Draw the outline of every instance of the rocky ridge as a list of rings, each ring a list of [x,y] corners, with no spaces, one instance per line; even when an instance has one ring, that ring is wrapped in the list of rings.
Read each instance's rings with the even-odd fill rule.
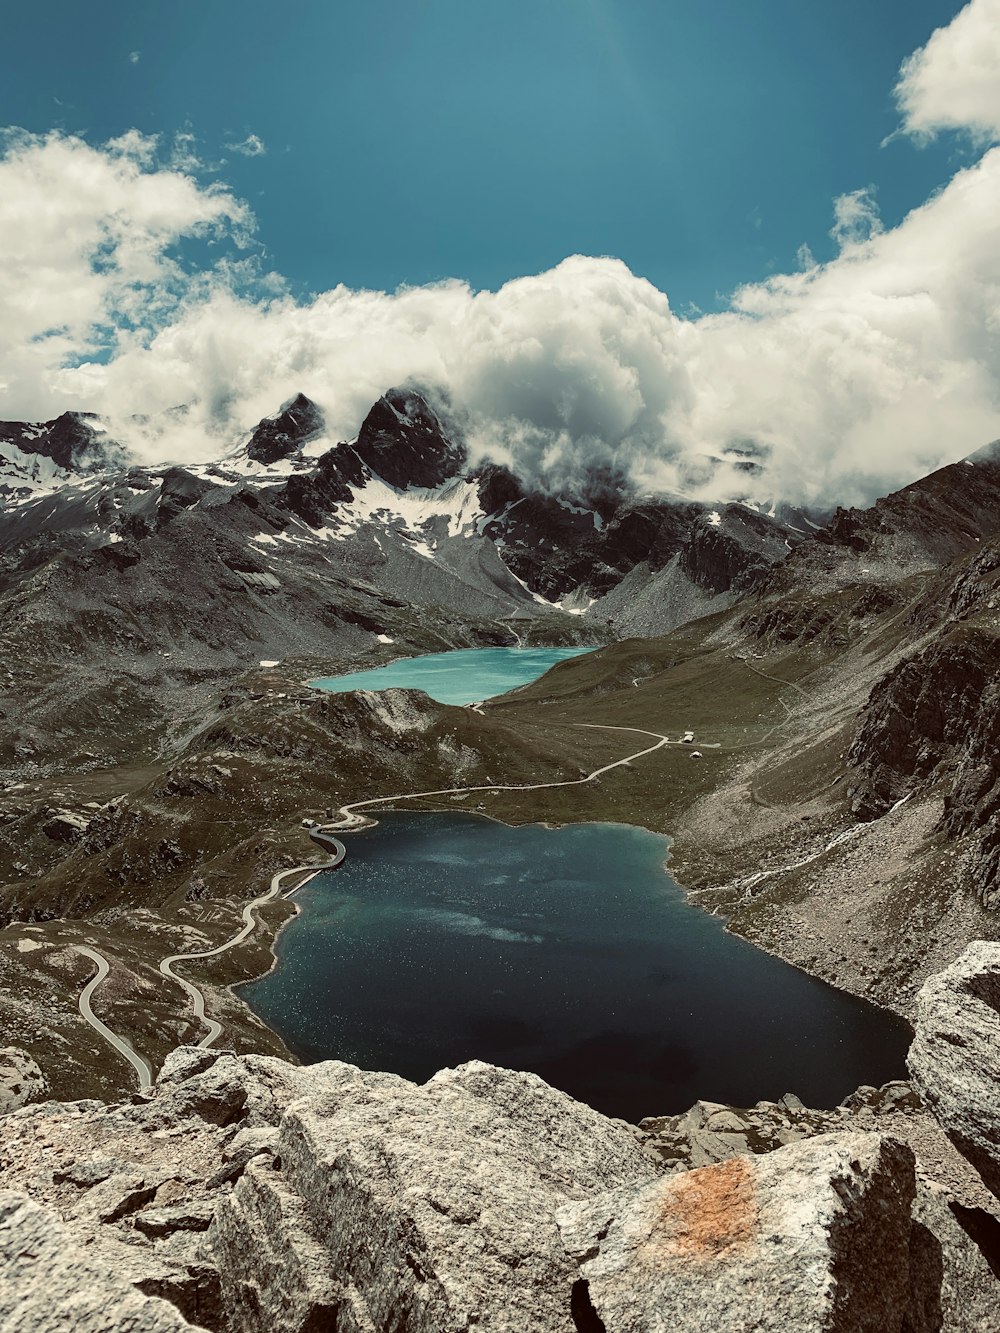
[[[299,1068],[271,1058],[181,1047],[165,1064],[153,1093],[122,1104],[41,1102],[0,1118],[0,1317],[10,1329],[56,1330],[71,1310],[78,1333],[201,1328],[227,1333],[319,1333],[455,1333],[470,1326],[531,1333],[650,1333],[662,1329],[818,1333],[973,1333],[1000,1320],[996,1198],[1000,1161],[995,1071],[1000,1053],[1000,1016],[995,996],[1000,947],[980,943],[925,987],[910,1065],[916,1084],[862,1090],[834,1112],[811,1112],[790,1095],[747,1112],[700,1103],[685,1117],[633,1126],[604,1118],[532,1076],[474,1062],[439,1074],[422,1086],[335,1062]],[[962,1153],[949,1146],[931,1110]]]

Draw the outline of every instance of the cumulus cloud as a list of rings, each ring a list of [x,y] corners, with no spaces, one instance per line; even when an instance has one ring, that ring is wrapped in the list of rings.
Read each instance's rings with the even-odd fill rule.
[[[533,484],[586,491],[594,474],[610,471],[625,475],[638,491],[726,499],[750,494],[805,501],[858,503],[961,456],[1000,434],[1000,148],[991,148],[897,226],[884,230],[870,185],[843,195],[832,204],[837,256],[822,264],[803,246],[794,271],[740,288],[722,313],[678,315],[665,294],[616,259],[573,256],[551,270],[478,293],[458,279],[389,293],[336,288],[301,303],[286,294],[278,275],[261,275],[240,240],[251,222],[247,208],[219,185],[206,186],[177,163],[197,154],[187,141],[165,158],[157,143],[134,131],[98,148],[64,136],[14,136],[0,163],[0,416],[42,417],[72,405],[102,411],[149,457],[189,460],[213,456],[299,390],[322,405],[333,438],[352,438],[369,406],[387,387],[409,381],[428,387],[464,431],[474,455],[506,461]],[[183,262],[189,244],[207,236],[217,241],[209,267]],[[153,414],[148,429],[129,421],[133,414]]]
[[[141,52],[138,50],[134,50],[129,53],[128,58],[129,62],[134,65],[140,62],[141,56]]]
[[[176,314],[182,301],[207,280],[202,272],[192,279],[175,251],[178,240],[241,232],[252,222],[247,207],[222,188],[201,188],[192,177],[173,170],[154,169],[155,141],[133,131],[97,148],[71,136],[7,133],[0,170],[0,400],[8,415],[37,414],[62,409],[73,395],[73,369],[96,359],[89,372],[96,383],[104,376],[100,365],[134,343],[146,340]]]
[[[476,453],[508,461],[524,476],[543,485],[586,487],[586,471],[608,467],[624,471],[641,490],[719,497],[774,493],[792,499],[860,501],[978,447],[998,434],[1000,403],[1000,256],[994,219],[1000,214],[1000,154],[994,149],[896,228],[851,241],[833,261],[742,288],[727,311],[690,320],[675,315],[665,295],[617,260],[574,256],[550,271],[478,293],[457,281],[385,294],[337,288],[303,305],[289,299],[251,302],[231,289],[192,302],[147,344],[134,344],[102,370],[101,399],[118,413],[169,406],[183,396],[201,404],[190,428],[231,430],[251,424],[300,388],[322,404],[334,436],[350,438],[373,399],[388,386],[408,379],[443,388]]]
[[[1000,140],[1000,0],[971,0],[948,25],[936,30],[926,44],[903,62],[895,94],[903,119],[903,130],[919,139],[928,139],[945,130],[963,130],[982,143]]]
[[[250,133],[240,142],[226,142],[226,150],[248,157],[256,157],[264,155],[267,150],[263,141],[256,134]]]

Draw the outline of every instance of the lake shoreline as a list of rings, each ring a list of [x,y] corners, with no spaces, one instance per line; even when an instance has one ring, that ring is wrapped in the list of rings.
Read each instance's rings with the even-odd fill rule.
[[[681,1045],[675,1058],[693,1062],[702,1071],[696,1086],[689,1089],[692,1102],[705,1095],[740,1105],[722,1084],[729,1079],[733,1089],[744,1086],[751,1091],[759,1090],[753,1101],[762,1096],[779,1096],[790,1089],[814,1105],[834,1104],[861,1082],[884,1082],[887,1078],[904,1076],[902,1060],[910,1035],[909,1025],[892,1011],[826,982],[794,963],[730,930],[726,921],[718,912],[707,911],[690,897],[670,872],[670,840],[666,835],[629,824],[609,822],[561,825],[554,829],[538,824],[512,825],[494,816],[475,811],[395,811],[383,812],[396,827],[385,830],[385,824],[380,825],[383,846],[393,847],[401,837],[407,846],[413,840],[419,845],[426,836],[420,830],[425,815],[456,822],[447,826],[449,839],[453,837],[455,827],[460,825],[459,834],[474,846],[527,847],[538,856],[539,840],[530,836],[527,845],[518,835],[565,833],[570,841],[552,844],[548,849],[548,860],[559,861],[559,882],[566,876],[563,868],[568,848],[593,848],[603,856],[605,847],[626,849],[625,862],[629,864],[637,858],[647,869],[637,873],[642,882],[632,886],[624,885],[616,889],[614,927],[609,944],[607,914],[608,902],[603,868],[588,873],[584,897],[574,902],[565,921],[558,913],[565,910],[565,901],[558,889],[556,927],[543,912],[542,923],[543,936],[525,947],[546,949],[545,968],[558,977],[573,975],[573,968],[564,974],[565,956],[545,931],[566,929],[587,949],[593,949],[598,941],[597,952],[588,964],[588,999],[581,1010],[567,1011],[568,1019],[552,1020],[550,1035],[537,1038],[542,1043],[534,1057],[518,1058],[513,1047],[505,1061],[515,1067],[528,1067],[541,1061],[537,1073],[548,1078],[546,1060],[572,1059],[573,1042],[586,1044],[586,1020],[579,1015],[591,1004],[599,1011],[600,987],[605,987],[614,1000],[612,1007],[618,1022],[626,1022],[625,1032],[631,1033],[625,1044],[638,1042],[635,1060],[627,1063],[615,1077],[615,1087],[626,1089],[616,1096],[627,1097],[627,1087],[642,1081],[637,1071],[646,1068],[642,1051],[644,1045],[655,1054],[663,1045],[665,1029],[657,1022],[649,1022],[649,1013],[659,1012],[658,1006],[667,1005],[663,1012],[672,1014],[671,1033],[676,1029]],[[441,835],[433,837],[435,852],[425,857],[418,856],[410,871],[406,901],[400,909],[387,904],[388,915],[379,928],[389,930],[387,947],[396,947],[402,927],[398,922],[412,916],[424,923],[421,948],[432,958],[438,950],[444,960],[440,965],[446,973],[456,960],[476,959],[476,965],[485,968],[485,975],[493,975],[490,969],[499,966],[498,958],[482,952],[481,940],[495,938],[500,941],[498,957],[511,948],[510,942],[514,941],[514,954],[520,949],[519,933],[529,930],[520,913],[524,900],[511,902],[506,890],[501,904],[470,896],[467,881],[455,888],[455,876],[465,873],[461,864],[455,869],[451,860],[455,846],[450,847],[446,863],[435,854]],[[317,1038],[315,1027],[306,1035],[294,1028],[295,1017],[279,1016],[274,997],[288,987],[286,982],[279,983],[270,1000],[263,1001],[259,990],[252,1003],[246,989],[275,978],[279,958],[277,944],[285,929],[300,920],[306,906],[292,901],[293,913],[271,934],[269,967],[253,978],[238,983],[229,989],[301,1059],[341,1058],[367,1067],[394,1068],[397,1062],[377,1046],[367,1055],[366,1017],[356,1031],[349,1028],[350,1018],[337,1020],[349,1024],[343,1031],[355,1033],[348,1041],[362,1044],[344,1051],[344,1045],[323,1047],[324,1036]],[[566,997],[560,993],[547,1010],[545,998],[518,999],[507,1015],[507,1000],[501,1006],[476,1000],[476,996],[449,993],[449,1002],[463,1017],[464,1028],[458,1033],[448,1030],[442,1040],[453,1051],[469,1038],[461,1033],[472,1029],[474,1022],[498,1022],[501,1010],[507,1018],[517,1013],[517,1022],[533,1022],[539,1014],[558,1013]],[[292,1005],[298,1005],[311,984],[307,975],[308,954],[317,939],[323,939],[321,975],[326,978],[326,968],[334,966],[330,961],[340,951],[353,947],[355,924],[345,931],[338,927],[336,937],[323,936],[322,917],[317,917],[305,934],[295,965],[295,979],[288,993],[293,995]],[[393,1015],[412,1010],[417,989],[406,990],[396,973],[386,978],[377,972],[378,962],[371,962],[377,973],[365,972],[359,984],[374,989],[380,996],[387,1012]],[[448,1048],[427,1058],[428,1067],[438,1068],[470,1058],[481,1058],[504,1064],[504,1049],[490,1049],[487,1040],[477,1040],[474,1048],[450,1055]],[[765,1087],[760,1083],[753,1085],[748,1069],[765,1070],[779,1057],[778,1037],[785,1045],[783,1054],[799,1072],[776,1077],[783,1086]],[[431,867],[437,874],[444,863],[449,865],[447,887],[435,891],[436,896],[418,901],[414,882],[423,868]],[[734,1056],[730,1073],[724,1072],[729,1066],[717,1063],[718,1053],[734,1040],[738,1046],[760,1040],[762,1032],[767,1034],[764,1047],[751,1058],[741,1054]],[[630,979],[637,969],[647,965],[651,958],[659,970],[667,969],[671,976],[670,982],[658,981],[652,991],[636,986]],[[336,1002],[337,1013],[352,1014],[353,994],[343,974],[357,966],[356,956],[344,954],[337,966],[335,986],[348,986],[347,1010],[343,1009],[342,998]],[[712,1034],[709,1040],[683,1035],[686,1030],[676,1015],[685,1010],[702,1013],[695,1001],[702,1004],[706,1017],[698,1017],[697,1024]],[[686,954],[673,957],[669,952],[667,936],[662,933],[669,926],[672,931],[681,930],[681,939],[691,936],[693,944]],[[664,1102],[678,1099],[654,1096],[640,1102],[642,1115],[667,1113]],[[514,842],[501,836],[499,844],[491,837],[474,831],[484,826],[515,833]],[[874,1055],[880,1042],[888,1042],[896,1053],[881,1070],[882,1057]],[[484,864],[508,867],[509,852],[485,858]],[[831,1087],[838,1077],[844,1085],[834,1100],[832,1091],[818,1092],[829,1078]],[[352,891],[330,875],[329,880],[334,895]],[[825,1051],[820,1066],[809,1053],[812,1041]],[[638,1111],[613,1107],[608,1112],[635,1119]],[[760,1027],[752,1027],[750,1018],[743,1018],[744,1009],[760,1014]],[[594,1105],[594,1099],[570,1085],[566,1091]],[[640,834],[656,839],[656,846],[630,839],[630,834]],[[536,893],[548,883],[543,873],[527,892]],[[395,1069],[403,1076],[420,1079],[419,1074],[412,1067]],[[367,948],[375,948],[360,926],[356,937]],[[747,1030],[742,1039],[729,1037],[730,1029],[739,1029],[741,1023]],[[309,1021],[322,1024],[324,1000]],[[394,1007],[388,998],[396,988],[404,998]],[[662,918],[642,905],[654,902],[663,910]],[[608,832],[621,832],[626,838],[608,841],[603,835]],[[360,864],[351,856],[347,864],[354,863],[356,873],[372,859],[368,857]],[[463,919],[434,924],[442,914]],[[552,905],[543,897],[539,910],[550,911]],[[363,899],[364,912],[372,911],[369,895]],[[315,881],[318,892],[323,893],[324,877]],[[692,1055],[679,1055],[689,1042]],[[655,881],[649,879],[649,869],[655,863]],[[723,939],[739,947],[735,951],[728,945],[720,945]],[[720,989],[718,975],[726,976],[726,983]],[[570,983],[575,1005],[580,998]],[[877,1013],[883,1021],[872,1024],[871,1020]],[[404,957],[397,965],[404,971],[406,962]],[[776,972],[765,964],[765,960],[781,970]],[[437,1022],[432,1008],[428,1022]],[[651,1012],[643,995],[648,995],[648,1003],[655,1003]],[[661,893],[661,876],[668,893]],[[519,871],[518,885],[524,882],[524,875]],[[381,944],[375,951],[376,959],[383,950]],[[342,878],[348,878],[342,870],[335,873]],[[471,856],[468,864],[480,864]],[[670,1080],[682,1077],[671,1073]],[[691,959],[696,957],[701,960],[696,965]],[[602,1072],[598,1065],[594,1078]],[[796,1014],[794,1023],[787,1015]],[[787,997],[783,1003],[778,1002],[781,996]],[[555,1085],[563,1086],[556,1076]],[[641,930],[635,927],[641,919]],[[532,860],[533,874],[537,868]],[[567,924],[570,914],[574,920]],[[904,1035],[901,1024],[907,1028]]]

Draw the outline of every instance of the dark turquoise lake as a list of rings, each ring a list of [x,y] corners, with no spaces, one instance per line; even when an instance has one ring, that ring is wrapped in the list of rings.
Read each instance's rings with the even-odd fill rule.
[[[632,1119],[684,1110],[698,1097],[742,1105],[794,1091],[809,1105],[831,1107],[857,1086],[903,1076],[910,1031],[902,1020],[801,973],[725,932],[720,920],[689,906],[663,868],[668,840],[641,830],[615,825],[510,828],[475,816],[391,813],[373,829],[350,837],[343,867],[314,881],[297,896],[301,912],[279,936],[275,971],[241,989],[241,994],[303,1060],[334,1058],[423,1081],[440,1068],[475,1058],[537,1072],[552,1084],[606,1113]]]
[[[591,647],[527,648],[502,647],[457,650],[403,659],[378,668],[311,681],[313,687],[333,692],[343,692],[360,689],[381,690],[396,687],[421,689],[439,702],[455,705],[464,705],[485,700],[533,681],[558,662],[592,651]]]

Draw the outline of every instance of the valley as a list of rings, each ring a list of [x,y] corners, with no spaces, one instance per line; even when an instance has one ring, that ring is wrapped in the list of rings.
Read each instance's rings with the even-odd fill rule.
[[[107,446],[52,454],[66,475],[25,477],[30,440],[6,427],[9,494],[0,515],[5,686],[0,731],[7,772],[0,798],[0,1025],[43,1066],[57,1095],[105,1095],[127,1084],[128,1071],[80,1018],[76,997],[94,971],[78,946],[100,951],[111,967],[93,1001],[99,1017],[158,1065],[175,1045],[203,1035],[183,987],[164,985],[158,962],[173,953],[209,953],[239,930],[246,904],[304,856],[303,819],[327,822],[344,806],[374,809],[405,793],[407,810],[476,811],[510,824],[624,823],[671,836],[669,870],[695,905],[723,916],[730,930],[814,975],[908,1017],[918,985],[972,938],[995,938],[994,755],[988,743],[997,680],[1000,466],[989,449],[862,511],[840,511],[830,524],[779,508],[643,499],[596,490],[594,499],[523,496],[499,471],[472,467],[422,396],[393,390],[374,408],[355,445],[330,444],[310,404],[295,399],[219,465],[138,471]],[[473,708],[439,704],[418,690],[324,695],[308,682],[418,654],[515,643],[606,647],[561,663],[535,682]],[[227,1046],[279,1053],[285,1048],[228,988],[270,969],[272,937],[294,908],[278,898],[258,909],[262,927],[233,949],[188,967]],[[634,731],[674,738],[693,732],[699,760],[682,744],[635,746]]]

